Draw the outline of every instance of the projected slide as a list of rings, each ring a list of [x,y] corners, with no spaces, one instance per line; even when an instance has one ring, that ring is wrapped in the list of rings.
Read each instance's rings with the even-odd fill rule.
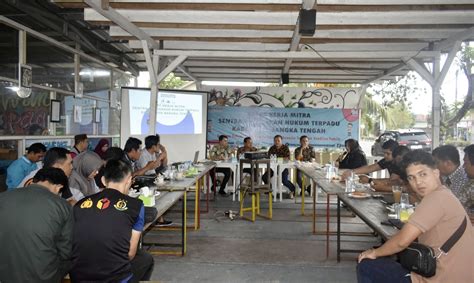
[[[157,110],[157,117],[156,129],[159,134],[202,134],[202,96],[197,95],[174,92],[159,91],[158,95]]]
[[[131,135],[143,135],[148,134],[149,122],[150,98],[151,94],[149,90],[129,89],[129,110],[130,132]]]
[[[202,95],[190,94],[185,92],[173,91],[160,91],[158,94],[156,118],[156,132],[161,135],[178,134],[203,134],[203,99]],[[148,134],[150,123],[149,119],[150,115],[150,90],[144,89],[128,89],[129,97],[129,107],[130,135],[144,135]]]

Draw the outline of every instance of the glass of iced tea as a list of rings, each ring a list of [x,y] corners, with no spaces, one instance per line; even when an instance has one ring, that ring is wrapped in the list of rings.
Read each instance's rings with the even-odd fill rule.
[[[394,199],[394,203],[400,203],[402,191],[401,187],[397,185],[393,185],[395,186],[392,186],[392,190]]]

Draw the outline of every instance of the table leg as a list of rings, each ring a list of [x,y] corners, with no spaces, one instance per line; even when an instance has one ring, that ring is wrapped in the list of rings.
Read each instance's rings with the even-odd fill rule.
[[[206,193],[207,191],[206,196],[206,211],[204,212],[208,213],[209,211],[209,196],[210,192],[209,183],[209,174],[206,174]]]
[[[198,221],[199,215],[199,186],[200,180],[197,180],[195,186],[195,205],[194,222],[194,229],[197,230],[199,229],[199,225]]]
[[[187,193],[185,189],[183,197],[182,217],[182,255],[183,257],[186,253],[187,235]]]
[[[217,201],[216,195],[217,193],[217,182],[216,184],[217,180],[216,177],[217,173],[214,171],[215,172],[214,175],[213,177],[212,175],[214,187],[214,200]],[[215,171],[215,168],[214,169]]]
[[[197,226],[199,230],[200,228],[200,213],[201,215],[200,206],[200,196],[201,188],[204,184],[204,179],[203,177],[199,179],[199,184],[197,197],[198,199],[198,224]]]
[[[232,198],[233,202],[235,201],[235,197],[237,193],[237,185],[238,169],[238,165],[236,165],[233,171],[233,194]]]
[[[330,229],[329,225],[330,215],[329,207],[330,203],[330,194],[327,194],[326,214],[326,220],[327,224],[326,233],[326,257],[330,256],[329,255],[329,239]]]
[[[340,233],[341,235],[340,226],[340,200],[338,196],[337,201],[337,262],[340,262]]]
[[[306,176],[304,175],[302,175],[302,188],[300,188],[300,192],[302,197],[301,198],[301,215],[304,216],[305,214],[305,189],[304,191],[306,180]],[[296,194],[296,189],[295,192]],[[295,198],[296,200],[296,197]]]
[[[313,193],[313,234],[316,234],[316,192],[317,194],[316,190],[317,190],[316,184],[313,180],[311,185]]]

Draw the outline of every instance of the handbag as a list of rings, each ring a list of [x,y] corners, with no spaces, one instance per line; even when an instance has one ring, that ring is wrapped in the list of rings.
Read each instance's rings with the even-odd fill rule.
[[[447,254],[449,251],[460,238],[463,234],[466,228],[467,224],[467,219],[465,218],[461,225],[458,228],[444,244],[438,249],[440,253],[437,257],[433,248],[416,242],[412,243],[404,250],[398,254],[400,263],[403,267],[420,275],[427,278],[434,276],[436,272],[436,262],[439,257],[444,254]]]

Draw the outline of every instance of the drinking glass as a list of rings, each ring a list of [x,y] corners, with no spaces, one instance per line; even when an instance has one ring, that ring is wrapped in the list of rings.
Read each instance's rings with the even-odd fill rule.
[[[394,203],[400,203],[402,190],[401,191],[401,187],[397,185],[393,185],[395,186],[392,186],[392,190],[394,199]]]
[[[399,203],[394,203],[393,206],[394,212],[396,216],[396,219],[400,219],[401,213],[401,208]]]
[[[400,203],[402,206],[403,207],[408,207],[409,205],[409,194],[407,193],[402,193],[400,199]]]

